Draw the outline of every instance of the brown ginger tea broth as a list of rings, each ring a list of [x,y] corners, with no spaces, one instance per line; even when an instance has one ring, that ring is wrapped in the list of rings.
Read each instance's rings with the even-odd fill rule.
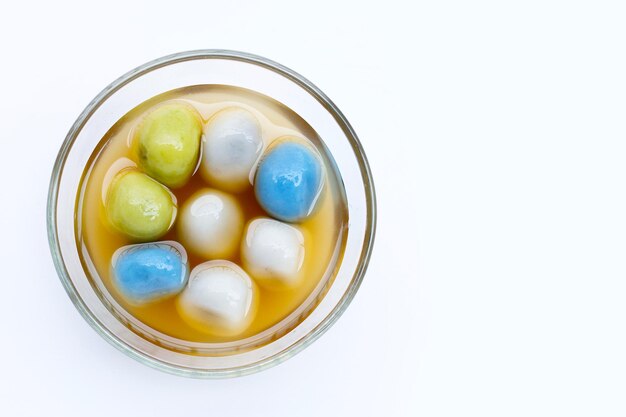
[[[76,232],[83,266],[93,282],[112,297],[119,306],[144,325],[170,337],[190,342],[216,343],[245,339],[275,327],[286,319],[303,320],[333,278],[341,260],[347,232],[348,216],[343,187],[335,166],[317,134],[303,119],[283,105],[263,95],[241,88],[217,85],[200,85],[174,90],[157,96],[132,109],[111,128],[97,146],[85,168],[77,201]],[[259,303],[255,318],[246,330],[234,337],[220,337],[199,331],[189,326],[179,315],[175,307],[174,297],[138,307],[127,303],[113,284],[111,274],[111,257],[118,248],[135,242],[109,227],[103,203],[107,188],[112,178],[119,170],[136,164],[137,159],[132,138],[134,128],[152,107],[170,100],[181,100],[195,106],[205,122],[218,111],[231,106],[239,106],[251,111],[260,122],[266,146],[276,139],[287,136],[305,138],[315,146],[322,157],[325,168],[324,187],[313,214],[298,225],[305,236],[305,258],[302,266],[303,279],[296,287],[284,290],[268,290],[259,285]],[[235,195],[244,211],[246,222],[260,216],[269,217],[257,203],[253,188],[249,188]],[[171,190],[179,208],[199,189],[210,187],[196,171],[188,183],[179,189]],[[209,259],[199,257],[187,250],[190,269]],[[158,240],[172,240],[180,242],[176,227],[172,227],[168,233]],[[238,250],[229,260],[242,266]],[[293,318],[294,312],[301,310],[305,313]]]

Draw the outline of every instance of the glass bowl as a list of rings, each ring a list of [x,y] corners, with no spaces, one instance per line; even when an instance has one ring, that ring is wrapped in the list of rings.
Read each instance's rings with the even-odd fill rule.
[[[152,61],[129,72],[110,84],[93,99],[74,123],[61,147],[52,173],[47,206],[47,226],[50,248],[59,277],[70,298],[85,320],[106,340],[132,358],[163,371],[185,376],[210,378],[238,376],[262,370],[286,360],[313,342],[334,323],[347,307],[358,289],[365,273],[371,253],[375,230],[375,195],[371,174],[364,151],[354,131],[344,116],[328,97],[304,77],[279,64],[258,56],[240,52],[221,50],[200,50],[174,54]],[[184,343],[147,329],[131,317],[121,314],[97,276],[93,277],[93,269],[81,263],[75,222],[82,174],[95,148],[107,131],[128,111],[150,98],[174,89],[199,84],[220,84],[246,88],[273,98],[290,108],[304,119],[320,136],[332,157],[345,188],[349,219],[345,249],[335,277],[319,296],[312,310],[301,312],[304,319],[296,325],[275,331],[265,344],[246,348],[225,344],[204,349],[203,344]]]

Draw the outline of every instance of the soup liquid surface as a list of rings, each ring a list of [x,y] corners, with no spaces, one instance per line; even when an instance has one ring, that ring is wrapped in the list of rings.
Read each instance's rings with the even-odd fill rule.
[[[320,293],[325,285],[331,282],[340,263],[347,231],[348,216],[343,186],[319,137],[307,123],[291,110],[270,98],[248,90],[229,86],[201,85],[171,91],[150,99],[132,110],[119,120],[107,133],[93,153],[83,175],[82,183],[77,202],[77,233],[83,264],[94,285],[104,287],[120,307],[145,325],[168,336],[192,342],[226,342],[250,337],[270,328],[285,319],[306,301],[315,303],[315,293]],[[305,256],[303,266],[303,278],[299,285],[291,289],[277,291],[266,289],[259,285],[259,303],[255,319],[243,333],[233,337],[220,337],[199,331],[189,326],[179,315],[175,307],[175,297],[143,306],[129,305],[116,289],[111,277],[111,259],[114,252],[123,245],[138,243],[111,229],[105,214],[104,201],[109,182],[119,170],[137,163],[133,140],[133,129],[154,106],[170,100],[181,100],[195,106],[205,122],[219,110],[233,106],[242,107],[252,112],[260,122],[266,148],[274,140],[284,136],[305,138],[314,145],[322,157],[325,168],[325,184],[313,214],[298,225],[305,236]],[[241,193],[235,195],[243,208],[246,222],[260,216],[269,217],[259,205],[254,195],[252,186]],[[188,183],[180,189],[171,190],[175,197],[179,209],[192,194],[203,188],[212,187],[196,172]],[[190,270],[200,263],[210,260],[196,256],[187,250]],[[169,240],[180,241],[175,225],[158,241]],[[242,266],[239,251],[230,260]]]

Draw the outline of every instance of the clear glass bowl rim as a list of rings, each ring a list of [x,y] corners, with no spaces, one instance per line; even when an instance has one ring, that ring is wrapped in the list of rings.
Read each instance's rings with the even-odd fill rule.
[[[200,378],[220,378],[246,375],[257,372],[285,361],[311,344],[333,325],[349,305],[359,288],[366,272],[372,252],[376,229],[376,194],[370,168],[363,148],[353,128],[339,109],[324,93],[306,78],[281,64],[260,56],[239,51],[216,49],[204,49],[181,52],[169,55],[148,62],[124,74],[106,87],[89,103],[76,120],[66,136],[59,151],[52,171],[47,202],[47,231],[49,244],[56,271],[63,286],[77,310],[95,331],[108,342],[127,355],[151,367],[176,375]],[[294,82],[316,99],[332,116],[342,129],[354,152],[360,168],[366,196],[366,232],[357,269],[354,273],[349,287],[333,310],[307,335],[287,349],[258,362],[242,367],[218,370],[202,370],[185,368],[162,362],[144,354],[127,345],[108,329],[101,325],[93,313],[84,303],[74,287],[64,263],[57,233],[56,212],[58,190],[66,159],[72,146],[85,123],[105,100],[125,85],[147,73],[168,65],[191,60],[216,58],[240,61],[260,66],[275,72]]]

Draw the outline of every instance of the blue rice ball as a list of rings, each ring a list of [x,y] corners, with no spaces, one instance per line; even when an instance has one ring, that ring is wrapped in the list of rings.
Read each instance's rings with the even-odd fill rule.
[[[187,282],[189,271],[185,249],[178,242],[166,241],[124,246],[116,251],[112,259],[113,280],[117,288],[127,301],[133,304],[142,304],[157,301],[174,295],[181,292]]]
[[[299,222],[307,218],[313,211],[323,185],[323,168],[319,156],[308,146],[297,142],[285,141],[270,148],[260,161],[255,178],[254,187],[257,200],[262,207],[270,216],[286,222]]]

